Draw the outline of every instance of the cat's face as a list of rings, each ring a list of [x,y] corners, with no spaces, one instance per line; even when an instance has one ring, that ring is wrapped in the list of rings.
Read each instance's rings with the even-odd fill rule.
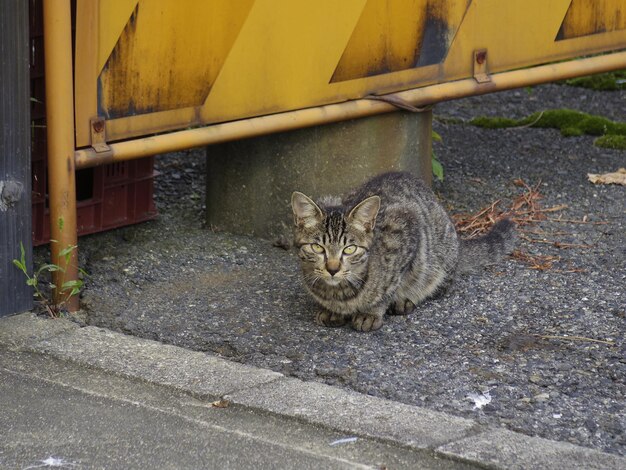
[[[372,241],[375,221],[380,205],[380,199],[376,196],[368,198],[346,213],[340,208],[321,209],[310,199],[303,194],[295,192],[292,198],[292,208],[294,213],[295,233],[295,242],[298,247],[305,281],[313,291],[331,287],[350,287],[356,291],[364,283],[367,271],[368,254]]]

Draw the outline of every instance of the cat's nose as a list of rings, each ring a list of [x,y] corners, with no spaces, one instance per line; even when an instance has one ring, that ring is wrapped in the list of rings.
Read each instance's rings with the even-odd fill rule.
[[[339,272],[341,266],[339,262],[334,260],[329,260],[326,264],[326,269],[331,276],[333,276],[338,272]]]

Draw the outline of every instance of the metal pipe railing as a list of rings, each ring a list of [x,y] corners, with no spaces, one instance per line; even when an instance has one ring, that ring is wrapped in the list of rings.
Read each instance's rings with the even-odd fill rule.
[[[397,107],[386,102],[363,99],[359,99],[340,103],[251,118],[199,128],[109,144],[110,151],[98,153],[91,147],[75,151],[76,168],[85,168],[102,164],[139,158],[152,155],[219,143],[262,135],[396,111]],[[490,82],[480,83],[471,78],[394,93],[386,96],[397,98],[414,106],[424,106],[447,100],[505,90],[626,68],[626,51],[611,54],[493,74]]]
[[[77,250],[71,250],[69,262],[59,253],[77,244],[75,169],[75,158],[72,60],[71,21],[70,0],[43,0],[46,92],[46,107],[48,158],[48,177],[51,235],[51,256],[52,262],[64,269],[53,272],[54,294],[54,301],[57,305],[65,300],[67,309],[74,311],[78,309],[78,296],[72,296],[67,300],[61,291],[64,282],[78,279]]]

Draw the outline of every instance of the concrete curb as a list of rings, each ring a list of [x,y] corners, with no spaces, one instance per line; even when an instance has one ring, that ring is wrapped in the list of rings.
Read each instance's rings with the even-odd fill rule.
[[[239,405],[267,411],[276,414],[293,417],[335,429],[339,429],[347,433],[387,440],[416,449],[433,449],[440,445],[461,439],[472,434],[476,425],[473,421],[429,410],[357,393],[318,383],[301,381],[297,379],[285,378],[280,380],[251,389],[244,390],[225,396],[228,400]]]
[[[60,359],[71,360],[80,364],[101,369],[122,376],[136,378],[149,382],[176,388],[198,397],[215,399],[232,392],[260,386],[284,377],[279,373],[232,362],[202,353],[164,344],[154,341],[132,337],[99,328],[89,326],[73,330],[66,330],[54,337],[30,344],[29,348],[34,351],[49,354]]]
[[[204,399],[226,398],[236,405],[312,423],[350,434],[382,440],[488,468],[517,469],[537,468],[544,469],[578,468],[597,469],[626,469],[626,458],[566,443],[549,440],[500,429],[486,429],[471,420],[315,383],[309,383],[287,377],[275,372],[235,363],[198,352],[92,327],[81,328],[68,320],[49,320],[27,313],[0,320],[0,344],[9,350],[37,352],[118,375],[174,388]]]

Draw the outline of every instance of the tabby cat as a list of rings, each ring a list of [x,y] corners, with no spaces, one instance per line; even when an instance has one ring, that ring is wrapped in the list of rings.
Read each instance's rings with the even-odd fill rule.
[[[298,247],[305,286],[322,308],[315,317],[318,323],[327,326],[339,327],[350,321],[353,328],[360,331],[373,331],[382,327],[384,314],[401,315],[412,313],[419,303],[444,291],[456,274],[493,263],[512,250],[514,243],[514,224],[509,220],[501,220],[484,236],[469,240],[460,240],[452,221],[432,192],[417,178],[407,173],[395,172],[377,176],[344,197],[324,197],[315,202],[301,192],[294,192],[291,200],[295,226],[294,244]]]

